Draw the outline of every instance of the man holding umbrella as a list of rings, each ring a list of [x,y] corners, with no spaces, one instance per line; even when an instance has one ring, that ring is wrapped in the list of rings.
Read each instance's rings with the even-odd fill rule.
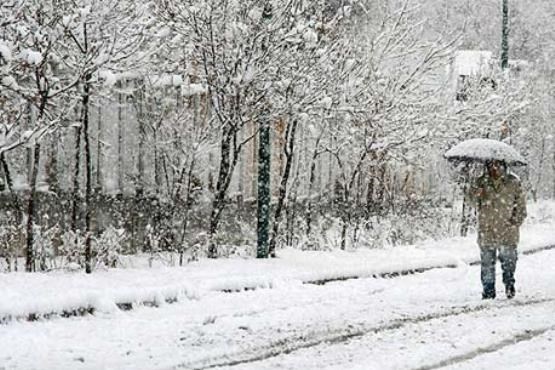
[[[496,297],[495,282],[495,269],[498,255],[503,273],[503,281],[507,298],[512,299],[515,295],[515,280],[514,276],[517,259],[517,246],[519,242],[519,229],[526,217],[526,200],[520,179],[515,175],[508,171],[508,165],[526,165],[524,158],[512,147],[500,141],[488,139],[471,139],[460,143],[446,152],[445,157],[450,161],[468,163],[472,162],[485,163],[486,170],[484,174],[478,178],[471,181],[465,195],[470,204],[477,209],[478,223],[478,243],[481,253],[481,279],[483,288],[482,299],[492,299]]]
[[[498,160],[487,160],[486,165],[487,172],[471,184],[467,193],[467,198],[477,211],[478,219],[478,242],[481,252],[481,277],[483,288],[482,299],[495,299],[495,270],[497,254],[500,261],[503,274],[503,281],[507,298],[512,299],[515,295],[515,280],[514,276],[517,259],[517,247],[519,240],[519,229],[526,216],[526,204],[525,197],[520,180],[517,176],[509,172],[505,163]]]

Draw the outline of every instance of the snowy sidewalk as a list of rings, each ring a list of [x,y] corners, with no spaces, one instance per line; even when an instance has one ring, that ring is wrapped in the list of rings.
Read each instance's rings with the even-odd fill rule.
[[[509,301],[504,297],[502,283],[498,287],[498,300],[482,302],[479,266],[464,266],[454,269],[438,269],[397,279],[355,279],[318,286],[311,284],[284,284],[274,289],[261,289],[234,294],[211,292],[197,300],[186,300],[154,309],[140,306],[129,312],[101,313],[63,320],[41,320],[34,322],[14,322],[0,327],[0,365],[12,370],[49,370],[68,369],[83,370],[114,369],[123,370],[146,369],[168,370],[172,369],[311,370],[334,370],[355,369],[366,370],[433,369],[438,363],[453,364],[449,369],[498,369],[497,363],[508,364],[501,356],[507,355],[515,361],[517,352],[523,354],[521,360],[510,365],[513,370],[534,369],[553,370],[553,332],[541,332],[554,326],[555,282],[555,249],[525,257],[519,261],[516,299]],[[536,340],[537,347],[527,346],[523,339]],[[461,358],[469,360],[469,364],[459,363]]]
[[[116,269],[96,272],[90,275],[82,273],[22,273],[0,274],[0,322],[7,322],[13,319],[30,319],[52,314],[71,315],[92,311],[109,312],[130,308],[137,304],[158,305],[183,299],[200,300],[205,295],[215,291],[237,291],[260,288],[270,288],[285,284],[315,283],[349,278],[396,275],[442,267],[454,267],[479,261],[479,256],[474,234],[466,238],[454,238],[386,249],[323,252],[301,251],[290,249],[279,251],[279,258],[264,260],[248,259],[204,260],[181,267],[142,269]],[[549,216],[546,223],[539,219],[536,224],[523,226],[519,252],[539,250],[555,245],[555,225]]]

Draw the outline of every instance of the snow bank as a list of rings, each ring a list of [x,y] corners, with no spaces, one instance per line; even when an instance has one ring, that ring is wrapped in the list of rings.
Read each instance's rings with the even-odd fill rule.
[[[114,269],[87,275],[81,272],[69,273],[60,272],[50,273],[14,273],[0,274],[0,320],[57,314],[71,314],[75,312],[112,312],[120,308],[130,308],[137,304],[159,305],[178,300],[201,300],[205,295],[225,291],[241,291],[246,289],[273,288],[305,283],[315,283],[338,279],[378,276],[386,276],[441,267],[456,267],[479,261],[479,251],[475,241],[475,234],[465,238],[460,237],[420,243],[416,245],[378,249],[361,249],[354,251],[303,251],[288,249],[279,251],[279,258],[264,260],[247,259],[203,260],[180,267],[144,269]],[[520,249],[521,253],[536,250],[555,244],[555,203],[548,202],[530,206],[530,216],[523,228]]]

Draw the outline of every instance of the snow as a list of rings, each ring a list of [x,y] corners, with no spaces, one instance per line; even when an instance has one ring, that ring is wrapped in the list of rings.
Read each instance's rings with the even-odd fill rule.
[[[480,298],[479,267],[463,265],[455,269],[440,269],[421,274],[393,279],[359,279],[316,286],[284,281],[273,289],[264,289],[236,294],[213,292],[198,298],[156,308],[141,307],[129,312],[98,313],[94,315],[74,318],[33,322],[15,322],[2,326],[0,332],[0,361],[7,369],[119,369],[230,368],[246,370],[281,369],[329,370],[334,369],[412,369],[432,367],[440,362],[453,369],[491,369],[495,368],[526,369],[551,369],[555,356],[552,350],[555,289],[552,282],[555,278],[555,250],[521,258],[517,271],[517,298],[511,302],[501,298],[483,303]],[[235,366],[216,366],[237,362],[246,362]]]
[[[334,100],[330,97],[327,96],[322,99],[321,98],[320,104],[323,108],[328,109],[330,109],[332,105],[333,101]]]
[[[83,7],[79,9],[78,8],[79,13],[82,18],[86,18],[91,12],[91,6],[85,6],[87,7]]]
[[[104,85],[107,86],[113,86],[117,83],[118,79],[117,75],[107,70],[102,70],[100,71],[99,72],[99,78],[104,80]]]
[[[29,64],[37,66],[41,64],[43,60],[43,57],[41,53],[30,49],[27,49],[22,52],[21,57]]]
[[[182,88],[182,95],[186,97],[203,94],[207,92],[207,87],[201,84],[197,84],[191,83],[192,84],[184,85]]]
[[[447,368],[488,369],[506,368],[500,367],[494,362],[486,364],[483,359],[472,366],[459,365],[465,357],[479,356],[481,348],[490,349],[503,345],[503,339],[517,341],[524,332],[544,329],[551,308],[550,304],[530,307],[503,307],[486,312],[471,313],[462,318],[458,315],[442,317],[423,323],[416,322],[407,324],[405,329],[381,334],[370,334],[348,342],[340,347],[340,351],[333,351],[338,346],[330,345],[323,345],[318,348],[309,348],[291,356],[284,356],[251,365],[238,366],[237,369],[294,369],[298,368],[309,369],[344,369],[348,362],[350,369],[394,369],[425,368],[444,363],[454,365]],[[505,323],[509,317],[513,320],[510,324]]]
[[[254,6],[248,12],[248,18],[250,18],[252,22],[260,22],[258,21],[262,18],[263,10],[262,8]]]
[[[165,74],[163,75],[155,76],[151,76],[150,78],[153,84],[153,86],[159,87],[174,86],[179,86],[183,85],[184,81],[182,75],[177,75]]]
[[[21,140],[27,140],[33,135],[34,131],[32,130],[26,130],[22,133],[21,138]]]
[[[503,160],[512,163],[523,164],[527,162],[514,148],[500,141],[489,139],[470,139],[457,144],[445,153],[445,157],[449,159],[472,159],[485,160],[494,159]]]
[[[12,55],[11,50],[8,45],[1,40],[0,41],[0,57],[6,62],[10,62],[12,59]]]
[[[143,76],[138,72],[134,72],[130,71],[116,74],[108,70],[102,70],[98,72],[98,77],[103,80],[106,86],[113,86],[119,81],[124,81],[130,79],[139,79]],[[184,80],[181,75],[165,74],[159,75],[148,75],[153,87],[181,86],[184,84]]]
[[[29,190],[29,185],[28,185],[26,176],[22,175],[16,175],[15,174],[14,179],[13,189],[17,191],[22,191]]]
[[[479,75],[486,75],[490,72],[491,68],[492,52],[488,51],[474,50],[460,50],[455,53],[453,65],[454,72],[458,76],[462,75],[466,76]]]
[[[71,23],[73,20],[73,16],[68,15],[64,15],[62,19],[62,23],[64,27],[69,27]]]
[[[310,46],[314,47],[317,43],[318,41],[318,37],[317,33],[313,30],[309,28],[304,32],[303,37],[304,41]]]
[[[555,330],[549,330],[543,334],[530,340],[517,343],[512,347],[503,348],[502,350],[484,355],[481,359],[477,358],[470,361],[467,364],[458,366],[452,366],[451,369],[491,369],[492,363],[499,368],[510,370],[519,369],[551,370],[555,361],[555,353],[553,350],[553,342],[555,339]]]
[[[134,70],[127,70],[127,71],[116,74],[117,79],[118,81],[133,80],[141,79],[143,77],[143,73],[142,75],[141,72]]]
[[[14,77],[12,76],[3,76],[0,80],[0,84],[7,87],[14,89],[18,89],[18,85]]]
[[[84,307],[112,313],[117,304],[132,302],[151,302],[160,298],[164,300],[195,300],[217,291],[240,291],[246,288],[269,288],[292,282],[301,283],[341,278],[368,277],[408,270],[426,269],[443,266],[465,266],[480,259],[474,235],[465,238],[457,237],[446,240],[424,242],[416,245],[378,249],[361,249],[354,251],[301,251],[293,249],[280,250],[278,259],[260,260],[249,259],[207,260],[191,263],[183,267],[163,267],[146,270],[143,265],[125,269],[100,270],[93,274],[56,272],[48,273],[16,273],[0,275],[0,286],[5,287],[0,298],[0,317],[25,317],[30,314],[44,315],[53,312],[71,311]],[[531,207],[529,223],[523,227],[520,252],[538,249],[547,245],[555,245],[555,235],[551,231],[555,225],[555,204],[547,202]]]
[[[238,363],[232,368],[245,370],[282,369],[404,369],[433,368],[438,364],[455,369],[490,369],[502,364],[509,368],[551,369],[555,359],[552,349],[555,327],[552,314],[555,301],[554,271],[555,251],[549,250],[526,256],[524,252],[555,244],[555,203],[547,201],[529,205],[530,215],[523,229],[517,273],[517,298],[511,302],[503,298],[501,279],[498,273],[498,300],[484,302],[480,300],[479,267],[468,265],[479,258],[474,236],[422,242],[416,245],[382,249],[330,252],[281,250],[277,259],[263,260],[230,259],[226,260],[202,260],[180,268],[133,268],[98,271],[90,275],[79,273],[13,273],[0,275],[0,316],[55,312],[83,307],[95,309],[95,314],[63,319],[55,318],[33,322],[13,321],[0,325],[0,364],[8,369],[119,369],[228,368],[225,363]],[[447,265],[456,267],[434,269],[421,274],[388,279],[372,278],[373,274]],[[116,302],[146,302],[159,307],[153,308],[135,304],[135,310],[125,312],[117,309]],[[356,276],[360,278],[317,285],[302,282]],[[167,299],[178,300],[172,304],[165,304]],[[242,292],[233,294],[222,292],[228,290]],[[247,287],[260,289],[244,291]]]
[[[164,27],[158,32],[157,36],[161,38],[165,38],[170,36],[171,32],[171,29],[168,27]]]
[[[182,267],[144,266],[148,255],[121,256],[127,266],[85,274],[73,265],[73,271],[0,274],[0,369],[272,368],[315,369],[523,368],[553,368],[555,251],[542,248],[555,243],[553,212],[533,213],[522,231],[516,301],[506,301],[499,283],[499,300],[481,302],[476,235],[428,240],[413,245],[385,246],[419,238],[426,233],[455,233],[458,212],[447,203],[461,194],[445,176],[446,163],[434,163],[447,142],[470,133],[497,132],[502,117],[518,120],[513,134],[530,163],[526,189],[532,188],[534,197],[551,196],[555,173],[545,152],[555,149],[541,139],[552,129],[549,123],[550,73],[539,67],[529,78],[514,76],[492,65],[492,52],[468,51],[458,53],[454,62],[461,88],[450,92],[441,70],[458,44],[438,36],[445,23],[453,30],[464,29],[461,19],[475,21],[463,44],[485,46],[490,38],[480,37],[492,28],[480,19],[458,14],[467,7],[445,12],[430,7],[370,7],[354,2],[271,1],[272,21],[263,25],[261,4],[229,0],[218,7],[212,2],[80,2],[58,9],[50,3],[17,1],[2,7],[5,45],[0,45],[0,79],[13,88],[0,93],[7,118],[16,118],[14,145],[46,137],[37,186],[44,191],[58,183],[62,202],[67,190],[88,187],[89,173],[74,174],[72,161],[78,168],[81,148],[93,163],[96,196],[91,230],[98,233],[110,224],[128,230],[125,246],[97,241],[98,250],[119,251],[158,250],[158,237],[202,246],[214,191],[213,175],[226,164],[220,138],[230,126],[243,151],[232,153],[233,166],[222,190],[225,208],[216,235],[224,255],[234,252],[233,244],[252,238],[256,229],[250,217],[233,218],[236,206],[249,213],[256,190],[256,136],[258,113],[289,123],[301,120],[296,136],[285,137],[295,144],[288,194],[287,228],[298,248],[321,248],[323,252],[281,248],[287,238],[279,238],[278,259],[261,260],[238,258],[193,261]],[[71,127],[82,116],[80,76],[107,67],[114,73],[100,71],[90,108],[92,146],[78,146]],[[26,145],[21,145],[7,158],[18,188],[27,187]],[[37,220],[67,228],[67,215],[45,211],[43,196]],[[530,31],[531,40],[522,46],[545,56],[554,49]],[[272,164],[278,177],[284,165],[279,146],[288,142],[276,133]],[[357,221],[345,227],[348,251],[337,250],[342,218]],[[337,202],[337,185],[352,178],[348,202]],[[316,205],[310,229],[305,231],[303,205]],[[104,189],[118,190],[117,210],[101,195]],[[480,89],[482,76],[496,77],[498,90]],[[91,53],[80,57],[79,40],[90,37]],[[40,256],[51,256],[49,241],[41,237]],[[206,93],[210,89],[210,99],[183,99],[179,97]],[[181,193],[180,172],[192,180]],[[164,205],[176,197],[175,216]],[[163,228],[144,233],[146,224]],[[21,246],[4,243],[9,253]],[[420,274],[392,277],[415,269]],[[20,133],[27,127],[36,127],[39,131]],[[4,64],[9,52],[16,60]],[[235,75],[240,86],[229,85]],[[119,80],[117,91],[108,89]],[[69,36],[63,25],[76,32]],[[0,220],[0,232],[8,220]]]

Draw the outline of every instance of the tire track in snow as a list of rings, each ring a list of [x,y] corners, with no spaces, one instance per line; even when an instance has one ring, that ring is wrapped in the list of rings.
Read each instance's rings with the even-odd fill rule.
[[[510,346],[516,345],[521,342],[530,340],[542,335],[547,332],[555,329],[555,325],[535,330],[527,330],[512,337],[486,347],[480,348],[461,355],[454,356],[441,361],[435,364],[417,368],[416,370],[434,370],[464,362],[471,360],[485,354],[496,352]]]
[[[247,311],[229,314],[215,315],[210,317],[215,320],[219,320],[224,319],[229,317],[233,318],[250,317],[261,315],[268,315],[269,313],[282,312],[297,308],[311,306],[317,306],[322,304],[321,296],[314,299],[308,299],[304,301],[293,304],[284,304],[276,306],[277,307],[255,309]],[[366,295],[367,297],[379,294],[385,291],[384,287],[367,292]]]
[[[482,304],[470,306],[461,306],[448,310],[398,319],[393,320],[380,326],[351,325],[333,330],[310,331],[294,335],[237,353],[231,353],[176,365],[172,369],[204,370],[222,367],[230,367],[267,360],[278,356],[290,354],[303,349],[315,347],[324,344],[330,344],[343,343],[370,334],[374,334],[399,329],[410,324],[418,324],[437,319],[452,317],[484,311],[502,310],[510,308],[535,305],[555,302],[555,298],[546,298],[527,301],[509,301],[500,305]],[[461,361],[465,361],[473,357],[469,358]]]

